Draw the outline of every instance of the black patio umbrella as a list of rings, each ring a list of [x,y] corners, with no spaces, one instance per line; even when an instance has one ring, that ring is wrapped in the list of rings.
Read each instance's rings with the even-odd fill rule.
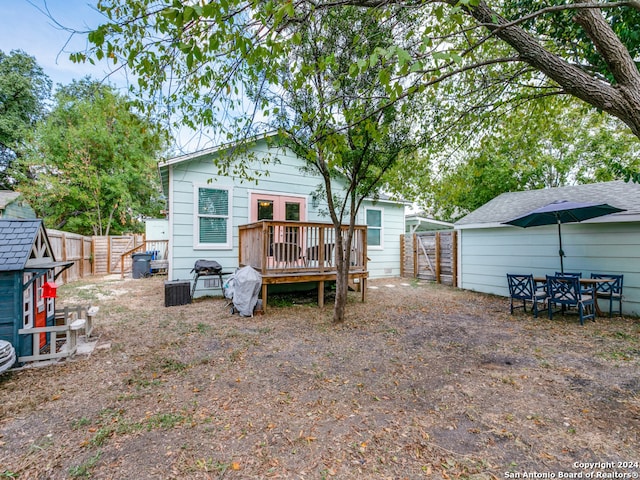
[[[559,251],[561,268],[561,272],[564,272],[563,265],[563,259],[564,253],[562,249],[561,224],[568,223],[577,222],[627,210],[618,208],[605,203],[585,203],[560,200],[551,203],[527,213],[521,216],[503,223],[504,224],[519,226],[525,228],[536,226],[558,224],[559,246]]]

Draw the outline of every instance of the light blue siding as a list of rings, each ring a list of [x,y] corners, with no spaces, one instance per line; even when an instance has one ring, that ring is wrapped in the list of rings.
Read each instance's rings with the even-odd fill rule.
[[[557,226],[543,226],[524,229],[509,227],[466,229],[459,230],[459,287],[486,293],[508,296],[506,273],[531,273],[535,276],[544,276],[560,270],[558,234]],[[570,272],[581,271],[584,277],[589,277],[591,272],[624,274],[623,310],[626,314],[640,315],[640,249],[638,245],[640,237],[640,224],[636,222],[618,223],[562,224],[562,236],[564,256],[564,270]]]
[[[276,153],[268,164],[253,160],[249,171],[259,173],[258,183],[217,175],[217,168],[213,162],[215,153],[189,159],[161,167],[164,181],[168,182],[170,208],[170,280],[184,280],[192,278],[191,270],[195,261],[200,258],[218,261],[226,271],[233,271],[238,265],[238,226],[250,223],[249,196],[252,191],[293,196],[301,196],[306,199],[307,221],[331,222],[323,213],[327,206],[321,203],[316,209],[312,205],[311,194],[322,182],[321,177],[301,172],[304,162],[291,152],[280,149],[269,150],[265,142],[259,142],[251,151],[259,158],[268,158],[269,152]],[[232,248],[194,249],[194,185],[215,188],[219,186],[232,187]],[[375,208],[383,209],[383,249],[368,249],[370,278],[400,276],[400,236],[404,230],[404,206],[393,202],[381,201],[375,203]],[[358,214],[358,224],[365,224],[364,206]],[[335,183],[336,192],[340,192],[340,186]],[[223,155],[224,151],[216,153]]]

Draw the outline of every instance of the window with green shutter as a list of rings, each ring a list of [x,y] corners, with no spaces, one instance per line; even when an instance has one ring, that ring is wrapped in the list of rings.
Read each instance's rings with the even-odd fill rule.
[[[227,248],[231,248],[231,230],[232,226],[231,219],[230,190],[225,188],[217,188],[197,187],[196,198],[196,215],[195,226],[197,227],[196,238],[196,246],[213,248],[218,247]]]

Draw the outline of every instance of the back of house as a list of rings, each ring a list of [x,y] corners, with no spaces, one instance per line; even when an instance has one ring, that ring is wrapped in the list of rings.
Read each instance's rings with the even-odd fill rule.
[[[309,170],[304,161],[288,149],[274,146],[266,139],[259,139],[245,146],[246,170],[255,177],[255,181],[244,180],[233,174],[219,175],[215,160],[223,161],[233,146],[228,145],[170,159],[160,164],[163,188],[168,199],[169,239],[169,280],[185,280],[194,277],[191,271],[197,259],[217,260],[225,271],[234,271],[239,265],[239,226],[264,220],[330,223],[326,201],[317,192],[322,183],[321,177]],[[358,212],[357,223],[367,226],[367,264],[370,278],[400,276],[400,236],[404,231],[404,204],[384,199],[375,201],[367,200]],[[334,184],[335,192],[340,194],[343,186],[336,180]],[[206,289],[197,294],[209,294]],[[233,165],[228,171],[234,172]]]

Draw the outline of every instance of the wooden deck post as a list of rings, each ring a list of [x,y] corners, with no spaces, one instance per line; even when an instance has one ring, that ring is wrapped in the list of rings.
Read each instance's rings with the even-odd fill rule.
[[[266,313],[267,309],[267,294],[268,286],[267,284],[263,282],[261,287],[262,307],[263,313]]]
[[[324,281],[319,281],[317,291],[318,289],[318,307],[322,308],[324,305]]]

